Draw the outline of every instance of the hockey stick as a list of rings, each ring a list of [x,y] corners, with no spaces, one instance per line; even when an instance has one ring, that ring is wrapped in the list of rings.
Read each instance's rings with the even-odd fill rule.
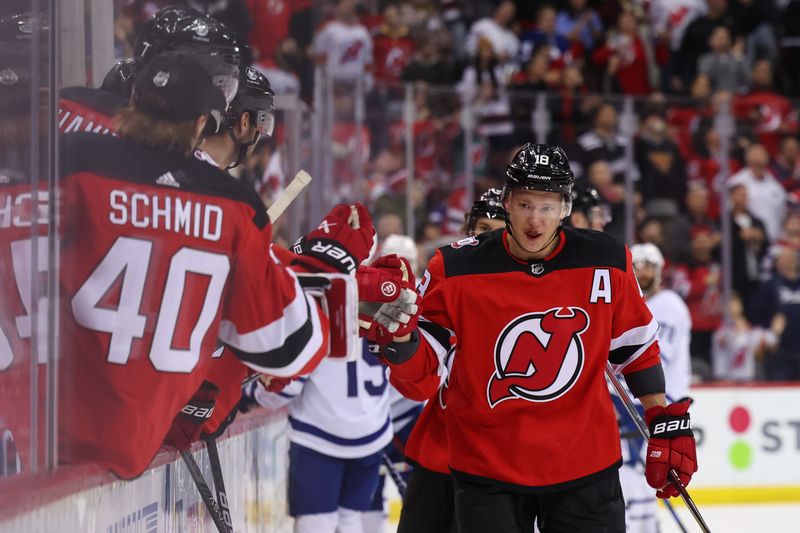
[[[215,437],[205,439],[216,495],[216,501],[225,523],[231,531],[233,531],[232,518],[230,511],[229,503],[226,491]]]
[[[605,372],[607,378],[620,396],[622,400],[626,410],[633,420],[644,439],[649,442],[650,437],[648,429],[644,421],[638,413],[634,404],[627,392],[619,381],[609,363],[607,362]],[[680,494],[681,498],[687,506],[690,512],[704,533],[711,533],[709,528],[696,505],[673,467],[669,471],[670,480],[676,487]]]
[[[200,469],[193,457],[190,450],[181,450],[180,454],[187,468],[216,527],[219,533],[232,533],[232,531],[227,525]]]
[[[270,221],[273,223],[281,216],[286,209],[295,199],[304,188],[312,181],[312,177],[304,170],[300,170],[289,184],[279,195],[267,210]]]
[[[398,471],[391,459],[386,453],[382,453],[381,458],[382,462],[397,488],[402,498],[405,494],[407,488],[407,484]]]

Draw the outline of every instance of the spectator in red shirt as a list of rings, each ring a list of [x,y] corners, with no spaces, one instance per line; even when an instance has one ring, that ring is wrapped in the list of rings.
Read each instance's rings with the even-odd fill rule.
[[[712,90],[710,78],[704,74],[699,74],[694,80],[691,87],[690,101],[681,101],[667,107],[667,120],[682,156],[687,159],[695,156],[695,151],[692,143],[692,139],[699,129],[702,118],[708,115],[710,99]]]
[[[681,295],[689,308],[692,321],[692,331],[690,349],[693,361],[701,361],[710,368],[710,357],[712,334],[722,325],[722,309],[720,265],[713,255],[716,239],[712,230],[708,226],[698,225],[692,229],[690,242],[691,256],[687,263],[677,268],[673,277],[673,289]]]
[[[258,62],[264,60],[269,62],[273,60],[275,52],[280,42],[289,36],[290,22],[292,15],[291,0],[247,0],[247,6],[250,12],[253,22],[250,30],[249,41],[254,60]]]
[[[637,33],[637,24],[635,16],[627,11],[619,15],[616,32],[611,33],[605,44],[597,49],[592,55],[593,60],[596,64],[606,67],[607,80],[613,92],[638,95],[651,93],[651,87],[649,79],[648,62],[644,43]]]
[[[410,61],[414,52],[414,42],[409,35],[409,29],[402,22],[397,4],[388,4],[383,11],[383,22],[378,28],[373,40],[374,52],[374,73],[376,80],[382,80],[395,81],[400,79],[403,71]]]
[[[753,65],[751,88],[748,94],[736,98],[734,102],[734,111],[737,116],[749,123],[759,138],[760,143],[764,145],[771,157],[775,157],[778,152],[782,135],[795,134],[798,130],[797,112],[789,99],[774,90],[773,81],[773,69],[771,63],[767,60],[759,60]]]

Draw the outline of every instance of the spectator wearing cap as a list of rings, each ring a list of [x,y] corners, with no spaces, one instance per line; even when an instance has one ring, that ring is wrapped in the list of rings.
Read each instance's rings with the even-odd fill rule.
[[[775,178],[769,168],[769,156],[765,148],[759,144],[754,144],[747,149],[746,156],[746,166],[741,170],[729,178],[729,187],[741,183],[747,188],[748,208],[751,213],[763,221],[767,232],[768,240],[773,241],[779,237],[781,224],[786,214],[786,206],[787,196],[786,191]]]
[[[785,245],[779,250],[775,262],[775,273],[757,289],[751,301],[751,315],[753,320],[763,327],[769,327],[776,316],[784,315],[787,326],[780,335],[777,351],[765,359],[767,378],[773,380],[800,380],[800,330],[797,326],[800,322],[800,256],[797,249]]]
[[[137,77],[130,106],[121,110],[116,118],[119,137],[150,147],[165,150],[176,150],[188,155],[199,147],[207,122],[211,122],[210,130],[215,132],[221,123],[226,107],[225,98],[202,67],[194,63],[189,56],[176,53],[166,53],[154,58]]]
[[[709,37],[709,52],[703,55],[698,59],[697,68],[698,73],[708,75],[715,90],[722,90],[737,93],[745,93],[749,83],[750,69],[748,61],[744,54],[744,44],[741,40],[733,45],[730,30],[725,26],[716,26]]]
[[[690,347],[693,362],[710,369],[710,356],[712,335],[722,324],[721,266],[713,254],[718,240],[710,226],[698,225],[693,227],[690,233],[690,256],[687,262],[676,267],[673,277],[673,289],[684,298],[689,309],[692,320],[692,331]]]
[[[766,233],[763,222],[749,212],[748,207],[747,188],[742,184],[736,184],[728,189],[732,232],[732,263],[733,289],[739,293],[745,302],[748,302],[752,291],[758,284],[760,266],[767,246]]]
[[[515,18],[516,12],[516,7],[513,1],[506,0],[501,2],[495,10],[492,17],[488,17],[477,20],[471,27],[465,43],[466,56],[473,57],[479,53],[479,41],[484,38],[490,43],[492,50],[500,63],[502,64],[516,57],[519,51],[519,39],[510,28]]]

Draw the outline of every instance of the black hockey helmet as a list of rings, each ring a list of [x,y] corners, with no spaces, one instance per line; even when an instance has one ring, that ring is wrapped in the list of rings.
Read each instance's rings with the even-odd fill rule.
[[[497,188],[490,188],[479,197],[473,204],[466,218],[466,230],[468,234],[474,230],[478,219],[483,218],[507,220],[507,214],[502,202],[502,190]]]
[[[115,94],[124,98],[129,98],[132,91],[135,79],[134,76],[134,59],[124,59],[116,62],[108,72],[104,78],[101,87],[102,89]]]
[[[604,203],[598,191],[593,187],[578,187],[573,189],[572,194],[572,207],[573,211],[577,211],[585,213],[589,213],[593,208],[599,208],[604,205]]]
[[[49,29],[49,23],[46,17],[38,16],[29,10],[0,18],[0,112],[14,114],[31,113],[31,91],[37,88],[40,92],[49,89],[49,57],[47,45]],[[33,39],[36,34],[39,42],[39,54],[36,62],[31,61],[33,50]],[[40,95],[39,102],[41,107],[47,106],[47,100]]]
[[[158,54],[168,51],[175,51],[189,55],[208,72],[214,82],[222,90],[228,105],[237,93],[241,50],[234,34],[223,24],[211,17],[191,8],[172,6],[158,11],[145,23],[134,50],[135,72],[140,71],[145,64]]]
[[[255,124],[261,136],[271,136],[274,130],[275,123],[274,92],[267,77],[255,68],[245,67],[241,73],[237,92],[226,113],[225,126],[229,128],[234,126],[239,117],[245,112],[250,112],[252,120]]]
[[[255,68],[247,67],[242,70],[237,93],[226,113],[222,129],[226,129],[233,140],[239,147],[239,153],[237,159],[227,168],[233,168],[242,163],[246,156],[248,149],[259,141],[262,136],[272,136],[275,124],[274,92],[267,77]],[[251,140],[243,142],[235,138],[233,129],[244,112],[249,112],[251,122],[255,125],[257,132]]]
[[[504,193],[504,199],[512,188],[524,188],[552,192],[560,192],[570,199],[574,180],[574,174],[571,170],[567,156],[563,149],[557,146],[527,143],[515,155],[511,163],[507,166]]]

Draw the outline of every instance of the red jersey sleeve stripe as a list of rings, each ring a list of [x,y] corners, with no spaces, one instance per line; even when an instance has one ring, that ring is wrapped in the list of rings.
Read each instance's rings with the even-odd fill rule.
[[[324,339],[321,326],[318,307],[312,299],[303,292],[294,274],[290,273],[294,282],[295,296],[291,303],[283,309],[283,316],[269,324],[252,332],[242,333],[237,331],[235,325],[229,321],[222,321],[219,335],[221,340],[227,344],[245,364],[253,369],[279,377],[290,377],[300,372],[323,347]]]
[[[615,358],[615,355],[620,355],[619,353],[611,352],[609,356],[609,361],[612,365],[612,367],[616,373],[620,372],[639,358],[643,354],[647,351],[650,346],[651,346],[658,341],[655,337],[646,343],[638,346],[625,347],[624,349],[628,351],[625,357]]]
[[[610,345],[610,351],[613,352],[618,349],[628,346],[639,346],[655,338],[658,330],[658,322],[652,317],[650,322],[645,325],[629,329],[616,338],[612,338]]]

